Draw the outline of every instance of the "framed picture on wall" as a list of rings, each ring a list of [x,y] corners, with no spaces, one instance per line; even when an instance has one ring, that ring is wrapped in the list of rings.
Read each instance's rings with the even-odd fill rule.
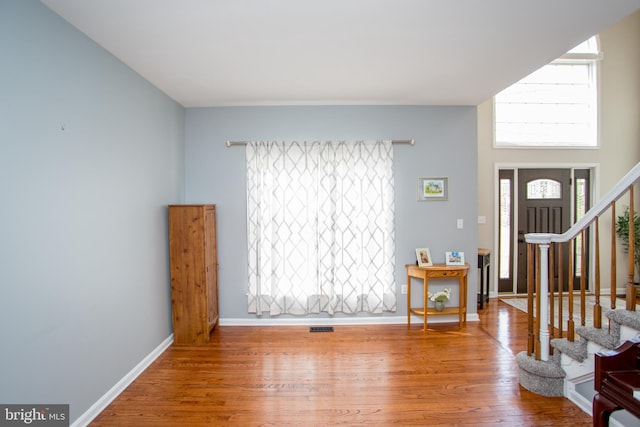
[[[448,199],[448,177],[420,177],[418,180],[418,201],[444,201]]]
[[[419,267],[423,267],[432,266],[432,260],[429,248],[417,248],[416,251],[417,262]]]
[[[446,266],[447,265],[464,265],[465,263],[464,256],[464,252],[456,251],[449,251],[445,253]]]

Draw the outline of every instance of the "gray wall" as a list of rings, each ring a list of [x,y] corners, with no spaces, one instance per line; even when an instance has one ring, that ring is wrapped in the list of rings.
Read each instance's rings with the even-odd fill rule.
[[[405,263],[415,262],[415,247],[429,247],[436,262],[444,262],[444,252],[448,250],[463,250],[472,268],[469,277],[469,310],[476,313],[476,302],[477,195],[476,178],[477,164],[477,116],[476,107],[376,106],[320,107],[243,107],[186,109],[186,201],[194,203],[217,203],[219,256],[220,312],[223,323],[257,318],[247,313],[246,294],[246,212],[244,147],[225,147],[226,140],[319,140],[342,139],[416,139],[416,146],[394,145],[396,200],[396,275],[398,289],[398,311],[386,315],[406,317],[406,296],[400,294],[400,286],[406,283]],[[448,176],[450,193],[447,202],[417,202],[417,178],[425,176]],[[456,229],[457,218],[464,219],[464,230]]]
[[[72,421],[82,414],[138,363],[171,334],[166,212],[166,205],[184,200],[184,109],[35,0],[1,0],[0,5],[0,189],[2,204],[0,211],[0,325],[0,403],[70,403]]]

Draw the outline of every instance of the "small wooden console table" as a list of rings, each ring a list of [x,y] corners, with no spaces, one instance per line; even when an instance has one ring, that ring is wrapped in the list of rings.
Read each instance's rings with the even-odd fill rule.
[[[466,321],[467,311],[467,287],[469,264],[465,262],[465,265],[455,266],[440,264],[436,264],[426,267],[420,267],[414,264],[406,264],[408,291],[407,296],[408,326],[410,329],[411,319],[411,312],[423,316],[423,330],[427,331],[427,319],[428,315],[440,315],[453,314],[457,313],[459,317],[459,328]],[[460,299],[458,307],[447,307],[442,311],[437,311],[432,307],[428,307],[428,281],[432,278],[445,278],[458,279]],[[423,279],[423,306],[420,308],[411,308],[411,278]]]

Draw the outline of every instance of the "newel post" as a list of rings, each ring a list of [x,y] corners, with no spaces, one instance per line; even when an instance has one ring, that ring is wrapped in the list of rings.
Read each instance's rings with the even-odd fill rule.
[[[545,361],[549,361],[550,348],[549,315],[549,251],[552,235],[545,233],[533,233],[525,235],[525,241],[537,245],[539,249],[539,278],[538,282],[540,287],[536,290],[540,304],[539,311],[539,328],[538,335],[540,360]],[[527,274],[534,274],[531,270]]]
[[[549,260],[548,253],[550,244],[539,244],[540,252],[540,289],[538,289],[540,305],[540,329],[539,333],[540,345],[540,357],[542,361],[548,361],[549,357],[550,342],[549,323],[549,300],[548,296],[549,290],[549,276],[548,274]]]

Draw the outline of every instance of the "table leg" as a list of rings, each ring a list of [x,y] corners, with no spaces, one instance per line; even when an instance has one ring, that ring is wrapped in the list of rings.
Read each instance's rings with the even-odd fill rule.
[[[486,302],[488,305],[489,301],[489,287],[491,282],[490,281],[490,273],[491,267],[489,263],[485,268],[486,268]]]
[[[464,299],[464,305],[463,320],[465,324],[467,320],[467,309],[468,285],[468,276],[466,273],[463,278]]]
[[[407,313],[408,321],[408,329],[410,329],[411,319],[411,276],[407,275],[407,309],[408,315]]]
[[[464,289],[464,277],[459,277],[459,289],[460,293],[459,310],[459,328],[462,328],[462,323],[463,313],[465,309],[465,303],[466,299]]]
[[[485,287],[484,278],[484,268],[483,264],[481,264],[480,271],[480,309],[483,309],[484,301],[484,285]],[[484,258],[482,258],[483,262]]]
[[[426,333],[427,329],[427,312],[428,290],[428,279],[425,274],[424,280],[423,293],[423,329]]]

